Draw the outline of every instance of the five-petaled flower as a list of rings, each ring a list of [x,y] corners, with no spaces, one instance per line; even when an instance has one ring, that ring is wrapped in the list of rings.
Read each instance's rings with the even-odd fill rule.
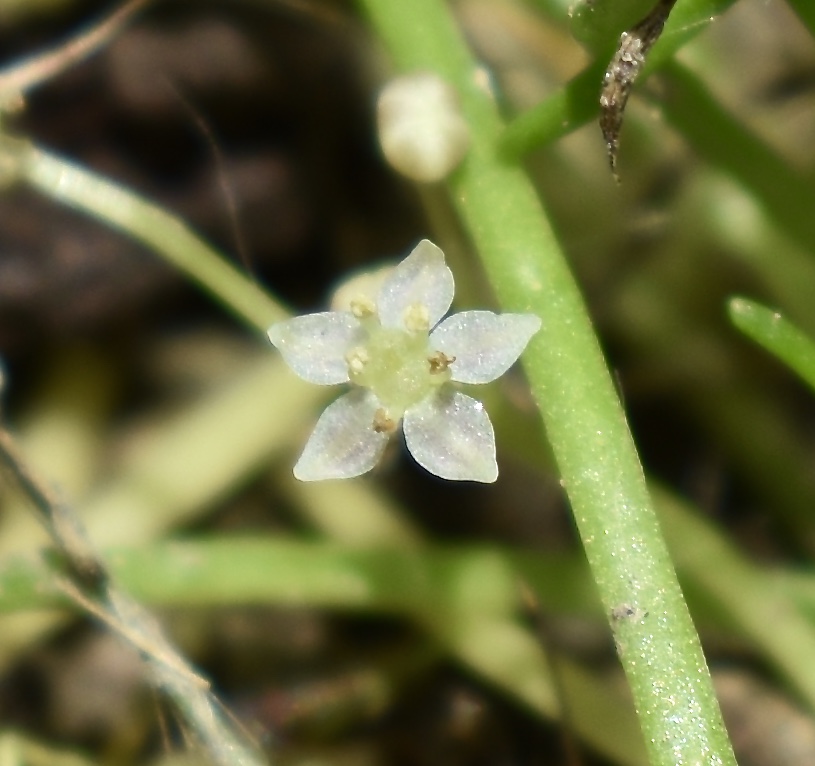
[[[446,479],[494,482],[498,475],[493,427],[481,403],[457,390],[453,383],[486,384],[503,374],[517,359],[542,322],[533,314],[497,314],[487,311],[467,311],[442,319],[452,303],[455,281],[440,249],[425,239],[384,279],[375,301],[362,296],[351,301],[351,311],[333,311],[300,316],[272,325],[267,334],[296,374],[309,382],[325,385],[351,383],[353,389],[329,405],[322,414],[293,472],[303,481],[356,477],[375,467],[401,419],[406,443],[415,460],[431,473]]]

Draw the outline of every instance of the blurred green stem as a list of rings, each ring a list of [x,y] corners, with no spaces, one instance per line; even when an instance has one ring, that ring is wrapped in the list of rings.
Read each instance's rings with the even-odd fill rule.
[[[787,235],[795,239],[803,248],[810,250],[815,239],[815,218],[812,214],[812,202],[815,186],[806,178],[798,173],[779,155],[722,107],[698,76],[687,67],[674,62],[664,68],[668,78],[665,98],[661,102],[666,117],[700,156],[738,180],[741,186],[749,191]]]
[[[484,262],[485,269],[501,305],[507,310],[538,313],[544,324],[524,356],[526,371],[545,424],[631,688],[652,765],[734,764],[702,652],[661,535],[625,419],[582,300],[534,189],[520,170],[506,166],[497,157],[496,146],[503,127],[493,100],[480,84],[479,70],[445,5],[437,0],[414,0],[398,3],[387,0],[360,0],[400,70],[434,70],[456,87],[473,136],[470,154],[451,180],[450,192]]]
[[[94,216],[127,233],[161,255],[170,263],[196,282],[239,318],[263,335],[272,323],[286,318],[287,312],[256,284],[209,246],[177,218],[132,192],[88,170],[24,142],[16,142],[6,150],[16,153],[16,169],[24,181],[48,196],[76,209]]]
[[[774,355],[795,372],[815,391],[815,343],[792,323],[780,314],[759,304],[743,298],[733,298],[728,307],[731,320],[742,332]]]
[[[533,589],[543,611],[553,619],[578,615],[589,621],[599,617],[594,588],[581,556],[568,554],[542,556],[494,546],[426,545],[410,550],[394,544],[365,545],[295,539],[231,537],[153,543],[110,550],[105,557],[120,584],[137,599],[154,607],[189,608],[248,605],[327,609],[403,616],[431,626],[432,633],[444,638],[455,632],[453,654],[461,660],[470,659],[473,670],[483,675],[493,668],[493,682],[540,712],[551,717],[556,706],[553,693],[531,676],[529,662],[542,661],[532,635],[524,632],[513,619],[518,607],[518,575]],[[653,490],[682,578],[695,598],[693,615],[708,627],[744,644],[777,672],[810,708],[815,710],[815,668],[800,660],[815,653],[815,637],[810,618],[800,612],[813,610],[815,588],[812,573],[784,574],[782,589],[732,544],[720,529],[657,484]],[[0,615],[40,608],[76,608],[60,587],[61,570],[50,554],[29,552],[0,560]],[[486,624],[499,631],[515,646],[515,652],[473,661],[459,649],[466,643],[470,652],[489,653],[474,634]],[[605,699],[569,707],[583,729],[614,716]],[[637,760],[627,709],[619,711],[617,739],[624,738],[630,755],[619,759],[622,764]],[[607,755],[616,755],[615,744],[592,741]],[[603,713],[588,724],[597,703],[604,706]],[[603,682],[583,671],[598,687]]]
[[[810,0],[788,0],[788,3],[808,29],[813,36],[815,36],[815,4]]]
[[[614,44],[621,33],[635,24],[646,15],[656,0],[583,0],[574,5],[571,20],[571,33],[590,50],[598,52]]]

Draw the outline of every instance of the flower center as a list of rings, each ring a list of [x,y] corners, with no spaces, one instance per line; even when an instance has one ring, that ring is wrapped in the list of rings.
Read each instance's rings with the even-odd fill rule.
[[[407,310],[405,318],[405,330],[381,327],[378,318],[372,317],[363,323],[368,333],[365,343],[351,350],[346,357],[351,382],[372,390],[387,412],[382,415],[398,422],[406,410],[422,401],[452,376],[448,368],[452,360],[439,351],[432,350],[428,344],[429,331],[426,308],[418,303]]]

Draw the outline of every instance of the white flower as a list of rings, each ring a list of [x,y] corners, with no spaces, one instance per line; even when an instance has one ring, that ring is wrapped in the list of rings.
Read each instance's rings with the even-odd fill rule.
[[[497,314],[487,311],[465,311],[440,321],[452,304],[454,279],[441,250],[425,239],[384,279],[375,301],[362,296],[351,302],[351,311],[333,311],[301,316],[273,325],[267,334],[296,374],[309,382],[325,385],[351,383],[353,389],[328,406],[320,418],[293,472],[302,481],[356,477],[375,467],[401,419],[407,447],[418,463],[430,472],[445,479],[493,482],[497,477],[494,431],[482,404],[457,390],[451,383],[482,384],[498,378],[514,363],[542,322],[532,314]]]

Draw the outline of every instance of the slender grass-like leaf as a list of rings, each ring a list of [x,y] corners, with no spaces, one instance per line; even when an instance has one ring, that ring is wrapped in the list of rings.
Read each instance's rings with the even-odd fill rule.
[[[745,298],[734,298],[729,302],[728,311],[733,324],[746,335],[772,354],[798,375],[815,391],[815,342],[780,313]]]

